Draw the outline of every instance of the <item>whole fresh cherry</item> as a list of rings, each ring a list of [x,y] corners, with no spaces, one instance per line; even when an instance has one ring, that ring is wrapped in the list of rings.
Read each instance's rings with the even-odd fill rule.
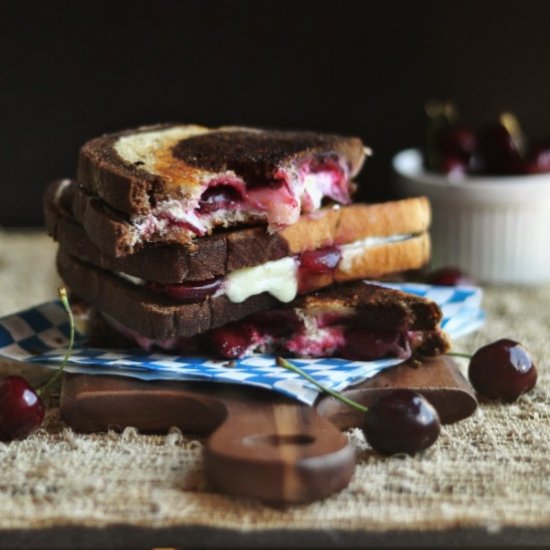
[[[16,439],[24,438],[40,426],[45,416],[45,407],[41,398],[25,379],[19,376],[8,376],[0,382],[0,440],[5,441]]]
[[[438,172],[445,174],[452,177],[461,177],[468,173],[469,165],[468,161],[458,156],[448,155],[441,158],[439,167]]]
[[[471,358],[468,371],[468,376],[473,386],[481,395],[493,399],[500,399],[507,402],[511,402],[515,400],[522,394],[532,389],[535,385],[538,377],[537,370],[529,353],[520,343],[509,339],[500,339],[477,350]]]
[[[428,284],[450,286],[472,286],[476,284],[473,278],[467,273],[457,266],[445,266],[429,272],[425,279]]]
[[[473,154],[476,149],[477,143],[477,139],[475,133],[467,127],[454,125],[441,135],[440,140],[440,150],[443,156],[448,155],[455,155],[467,159]]]
[[[475,157],[472,161],[474,172],[490,175],[508,175],[525,173],[526,169],[524,159],[526,140],[516,118],[509,113],[503,113],[498,122],[482,129],[478,135]]]
[[[60,367],[48,381],[36,390],[21,376],[13,375],[0,380],[0,440],[9,441],[26,437],[40,426],[45,416],[45,407],[40,395],[59,378],[70,356],[74,344],[75,330],[75,324],[73,315],[69,305],[66,289],[60,287],[59,292],[60,300],[69,317],[70,331],[69,344]]]
[[[368,443],[378,452],[385,455],[398,454],[413,454],[429,447],[437,440],[441,427],[438,413],[429,402],[419,393],[408,389],[400,389],[392,391],[382,397],[368,408],[357,402],[327,387],[320,383],[299,367],[281,357],[277,357],[277,364],[300,375],[320,389],[349,406],[365,414],[362,430]]]
[[[475,133],[466,127],[458,126],[451,126],[441,134],[438,145],[439,151],[439,164],[438,171],[450,175],[463,175],[468,172],[471,160],[477,148],[477,139]]]
[[[527,165],[527,172],[532,174],[550,172],[550,139],[543,140],[540,140],[534,143],[531,148],[528,156]]]
[[[363,429],[367,442],[377,451],[382,454],[388,455],[400,453],[413,454],[429,447],[437,440],[441,428],[438,414],[431,404],[419,393],[408,389],[399,389],[385,395],[368,408],[363,425]]]

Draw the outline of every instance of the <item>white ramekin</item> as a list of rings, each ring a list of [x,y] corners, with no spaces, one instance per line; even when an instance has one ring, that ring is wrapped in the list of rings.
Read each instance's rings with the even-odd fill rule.
[[[480,282],[533,284],[550,281],[550,174],[511,176],[466,176],[462,180],[424,171],[421,153],[413,148],[399,153],[393,158],[396,192],[402,197],[423,195],[429,197],[432,207],[432,267],[457,266],[468,272]]]

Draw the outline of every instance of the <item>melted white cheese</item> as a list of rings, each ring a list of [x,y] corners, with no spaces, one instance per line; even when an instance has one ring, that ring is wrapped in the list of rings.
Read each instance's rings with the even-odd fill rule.
[[[308,194],[312,203],[312,207],[315,211],[321,207],[322,200],[326,193],[326,187],[329,187],[332,182],[332,176],[328,173],[320,174],[307,174],[304,178],[304,192]]]
[[[265,263],[261,265],[237,270],[227,275],[223,287],[223,293],[227,295],[231,302],[241,302],[252,296],[267,292],[282,302],[289,302],[294,299],[297,293],[298,283],[297,271],[298,263],[296,259],[291,257],[287,257],[282,259]]]
[[[338,265],[338,269],[344,272],[348,272],[353,269],[354,260],[357,256],[361,256],[365,250],[371,248],[396,242],[405,240],[413,236],[409,234],[399,234],[387,237],[370,237],[340,246],[342,257]]]

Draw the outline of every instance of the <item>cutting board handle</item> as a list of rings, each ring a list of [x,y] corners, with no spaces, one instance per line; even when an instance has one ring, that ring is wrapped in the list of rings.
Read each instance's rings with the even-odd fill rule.
[[[315,409],[291,402],[274,402],[268,403],[257,402],[252,408],[249,404],[235,403],[229,408],[227,417],[220,427],[211,435],[204,449],[204,463],[208,479],[220,489],[230,494],[253,497],[266,502],[288,504],[312,501],[325,497],[346,487],[352,477],[355,465],[355,452],[345,436],[330,422],[319,415]]]
[[[347,439],[333,423],[323,417],[313,408],[266,390],[230,385],[196,383],[144,382],[127,378],[79,375],[66,375],[61,398],[61,415],[75,429],[86,432],[136,426],[143,431],[165,431],[175,425],[186,431],[211,435],[203,446],[206,478],[220,490],[234,495],[256,498],[275,504],[287,504],[312,501],[323,498],[346,487],[352,477],[355,465],[355,453]]]

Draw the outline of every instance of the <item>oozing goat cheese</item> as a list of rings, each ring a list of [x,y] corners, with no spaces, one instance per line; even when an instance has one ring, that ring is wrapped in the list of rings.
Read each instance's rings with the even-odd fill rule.
[[[321,173],[314,174],[307,174],[304,176],[303,185],[304,192],[309,198],[311,210],[316,210],[320,208],[324,196],[330,194],[330,188],[334,182],[333,176],[329,173]]]
[[[298,287],[298,261],[292,257],[287,257],[279,260],[267,262],[258,266],[237,270],[227,275],[219,292],[226,295],[233,302],[241,302],[252,296],[265,292],[269,293],[282,302],[290,302],[296,296]]]

